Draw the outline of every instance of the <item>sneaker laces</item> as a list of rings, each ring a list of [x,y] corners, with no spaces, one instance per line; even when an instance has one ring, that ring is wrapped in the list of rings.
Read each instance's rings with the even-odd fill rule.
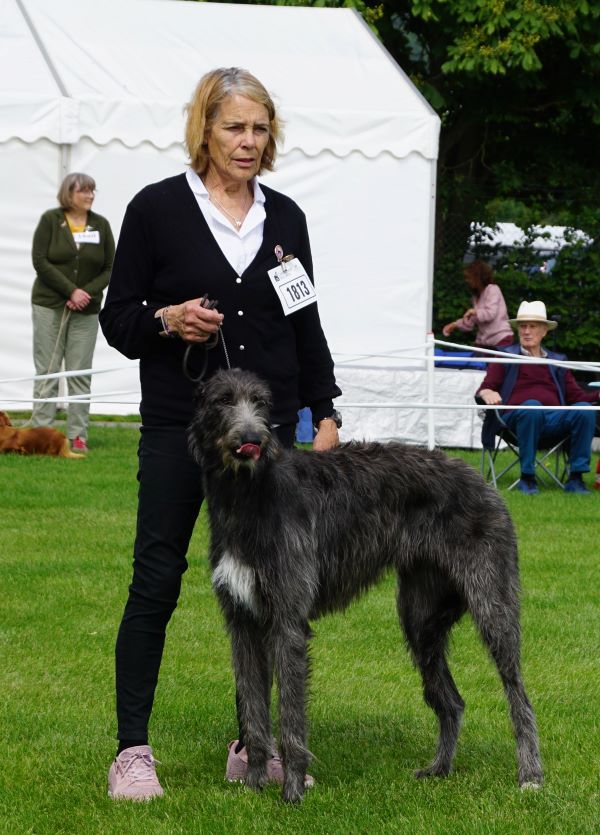
[[[134,782],[156,781],[155,763],[161,763],[154,758],[152,754],[148,753],[135,753],[130,755],[122,765],[123,776],[128,776]]]

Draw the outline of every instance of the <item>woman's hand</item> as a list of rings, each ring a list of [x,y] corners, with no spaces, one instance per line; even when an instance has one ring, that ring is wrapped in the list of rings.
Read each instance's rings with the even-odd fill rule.
[[[476,317],[476,312],[475,308],[468,308],[463,315],[463,319],[465,320],[469,320]]]
[[[73,311],[81,311],[85,309],[91,300],[91,295],[81,288],[75,288],[66,303],[67,308]]]
[[[216,310],[203,307],[200,303],[200,299],[194,299],[178,305],[169,306],[165,316],[170,331],[177,333],[185,341],[190,342],[201,343],[206,341],[217,332],[224,319],[223,315]]]
[[[339,437],[337,425],[334,420],[327,418],[319,421],[317,434],[313,440],[313,450],[318,451],[325,451],[339,445]]]
[[[483,400],[486,405],[498,405],[502,403],[502,399],[499,393],[493,390],[489,389],[484,389],[478,392],[479,397]]]
[[[457,327],[457,326],[456,322],[452,322],[447,324],[443,327],[442,332],[445,337],[449,337]]]

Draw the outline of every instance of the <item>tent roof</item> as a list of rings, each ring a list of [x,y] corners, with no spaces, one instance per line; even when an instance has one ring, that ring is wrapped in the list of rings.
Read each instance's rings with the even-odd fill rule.
[[[328,150],[340,157],[357,150],[369,158],[387,152],[401,159],[414,151],[429,160],[437,157],[439,119],[353,9],[260,6],[180,2],[176,0],[89,0],[1,0],[4,20],[0,32],[0,142],[14,137],[29,142],[45,137],[57,143],[75,143],[85,135],[102,145],[116,139],[131,147],[147,141],[162,149],[183,140],[183,108],[201,74],[216,66],[235,66],[243,54],[245,66],[261,80],[279,102],[286,127],[284,151],[298,148],[310,156]]]

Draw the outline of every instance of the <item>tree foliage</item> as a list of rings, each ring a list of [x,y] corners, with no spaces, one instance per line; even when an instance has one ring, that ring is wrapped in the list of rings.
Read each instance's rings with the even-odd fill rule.
[[[520,222],[523,227],[533,224],[560,224],[584,229],[593,238],[600,236],[600,209],[597,198],[600,181],[600,169],[597,158],[600,145],[600,2],[583,0],[414,0],[410,3],[390,1],[380,31],[402,66],[411,66],[411,77],[441,116],[435,286],[435,311],[440,313],[461,285],[457,280],[472,220]],[[550,310],[572,321],[561,333],[568,342],[561,346],[588,358],[598,357],[598,323],[590,313],[600,290],[600,261],[595,250],[564,252],[551,275],[533,274],[524,267],[536,262],[533,251],[507,253],[502,269],[502,282],[510,309],[514,311],[522,298],[542,297]],[[446,319],[435,319],[437,329]]]

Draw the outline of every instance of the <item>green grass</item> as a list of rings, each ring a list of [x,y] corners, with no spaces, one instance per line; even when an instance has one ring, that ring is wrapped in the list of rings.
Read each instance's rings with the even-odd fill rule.
[[[147,805],[114,804],[106,797],[106,774],[114,749],[113,646],[130,576],[136,493],[136,429],[91,425],[91,454],[86,461],[1,456],[0,596],[0,833],[46,833],[280,833],[587,833],[597,832],[600,815],[599,769],[600,612],[598,527],[600,490],[588,497],[568,496],[550,488],[535,497],[504,493],[519,533],[523,590],[523,666],[527,688],[537,713],[547,782],[541,792],[518,791],[514,744],[500,683],[467,618],[454,630],[451,667],[467,706],[453,774],[445,781],[415,781],[411,772],[431,759],[437,734],[433,713],[423,704],[420,683],[404,649],[395,615],[392,576],[344,613],[315,623],[310,704],[311,747],[316,757],[311,769],[318,783],[299,807],[285,807],[275,786],[258,795],[223,780],[227,742],[237,734],[228,645],[208,580],[206,523],[203,516],[193,539],[180,605],[170,627],[151,731],[166,797]],[[477,453],[463,453],[477,466]]]

